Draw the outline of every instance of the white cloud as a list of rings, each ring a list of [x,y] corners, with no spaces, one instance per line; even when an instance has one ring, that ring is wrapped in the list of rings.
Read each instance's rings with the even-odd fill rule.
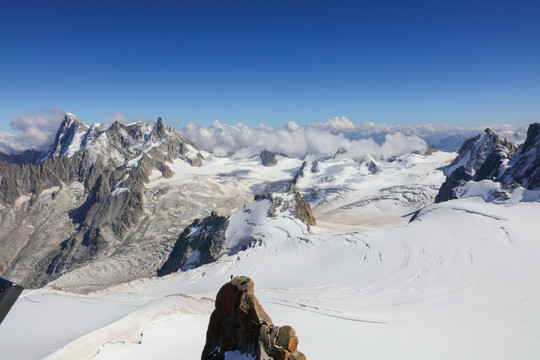
[[[0,133],[0,151],[10,153],[23,151],[29,149],[33,149],[46,150],[54,141],[55,134],[66,111],[55,109],[44,112],[27,112],[26,114],[10,120],[10,126],[17,134],[13,134],[4,132]]]
[[[327,122],[328,127],[334,130],[339,131],[346,130],[350,130],[354,129],[354,124],[347,118],[343,116],[341,118],[337,117],[332,118],[334,119],[329,119]]]
[[[371,121],[356,125],[345,117],[336,117],[323,123],[311,123],[303,128],[291,120],[284,128],[275,129],[262,125],[255,127],[249,127],[241,123],[234,125],[223,124],[216,120],[209,126],[199,126],[191,122],[185,125],[183,131],[185,135],[200,147],[219,156],[249,157],[258,155],[264,149],[293,157],[302,157],[306,156],[321,157],[333,156],[340,147],[347,150],[345,157],[361,160],[367,156],[379,158],[390,158],[401,154],[424,149],[428,144],[437,146],[446,151],[455,151],[466,138],[481,133],[487,126],[504,137],[516,142],[522,141],[526,133],[526,126],[510,126],[506,124],[498,125],[470,127],[451,126],[447,124],[399,125],[375,124]],[[514,136],[517,130],[518,136]]]
[[[284,128],[275,129],[264,126],[251,128],[243,124],[229,125],[216,121],[210,126],[199,126],[191,122],[185,125],[183,133],[198,146],[219,156],[227,155],[244,158],[258,155],[264,149],[293,157],[313,156],[318,157],[331,157],[341,148],[347,150],[345,157],[361,160],[369,156],[374,156],[380,158],[386,158],[409,152],[426,148],[426,143],[417,136],[408,136],[401,134],[386,135],[385,141],[380,145],[370,138],[354,139],[348,139],[344,133],[322,129],[320,125],[304,128],[291,121]],[[346,121],[338,120],[339,124],[344,124],[350,129]]]
[[[116,112],[114,113],[109,115],[105,117],[105,122],[109,123],[113,123],[117,121],[124,124],[134,122],[134,118],[131,117],[120,112]]]

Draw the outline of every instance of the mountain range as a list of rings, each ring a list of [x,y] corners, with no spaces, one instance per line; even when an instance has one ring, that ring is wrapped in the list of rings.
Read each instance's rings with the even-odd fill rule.
[[[341,158],[343,151],[338,148],[333,158],[305,161],[263,151],[259,159],[218,158],[200,149],[178,132],[164,125],[160,117],[154,125],[142,122],[126,125],[119,123],[86,125],[68,112],[58,129],[55,140],[47,152],[30,151],[14,156],[4,155],[0,164],[0,248],[4,255],[0,261],[0,273],[28,287],[40,287],[56,279],[65,287],[80,291],[87,291],[142,277],[163,273],[187,238],[185,232],[201,223],[214,222],[218,213],[226,217],[256,197],[275,192],[296,192],[298,201],[306,204],[311,216],[311,208],[320,222],[344,230],[357,223],[352,217],[364,216],[364,228],[403,223],[408,215],[431,203],[457,198],[460,186],[470,180],[501,180],[507,187],[516,182],[530,188],[538,186],[538,123],[530,127],[527,139],[519,148],[489,130],[464,142],[456,159],[443,169],[447,179],[439,189],[441,174],[432,169],[421,169],[417,158],[422,156],[438,163],[451,160],[453,155],[409,155],[387,160],[371,158],[359,163]],[[383,177],[409,168],[414,170],[403,178],[385,179],[389,186],[380,186]],[[206,256],[207,262],[216,260],[222,252],[215,250]],[[185,265],[177,261],[171,269],[177,270]],[[273,175],[267,177],[269,167]]]
[[[204,345],[204,334],[217,290],[234,275],[247,275],[255,281],[257,297],[277,323],[291,324],[301,337],[301,349],[309,359],[345,358],[402,359],[506,358],[536,359],[540,354],[540,311],[538,278],[540,249],[535,230],[535,219],[540,216],[538,171],[540,163],[540,124],[530,125],[526,141],[518,146],[488,130],[465,141],[457,154],[431,149],[386,159],[370,157],[354,162],[339,148],[333,157],[297,159],[266,151],[250,159],[218,157],[204,151],[159,120],[154,124],[86,125],[67,113],[52,146],[46,153],[28,151],[17,156],[4,156],[0,162],[0,274],[28,287],[0,328],[0,337],[6,341],[2,351],[13,359],[91,359],[199,358]]]

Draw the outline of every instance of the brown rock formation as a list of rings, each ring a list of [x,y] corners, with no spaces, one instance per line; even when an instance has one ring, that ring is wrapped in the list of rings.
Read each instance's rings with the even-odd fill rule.
[[[250,354],[254,359],[267,360],[305,360],[305,356],[301,352],[297,351],[298,339],[293,328],[289,326],[275,326],[269,316],[262,307],[254,294],[254,283],[249,277],[239,276],[222,286],[216,297],[215,311],[211,315],[206,337],[206,343],[201,358],[203,360],[223,360],[227,352],[232,352],[236,351],[242,354]]]

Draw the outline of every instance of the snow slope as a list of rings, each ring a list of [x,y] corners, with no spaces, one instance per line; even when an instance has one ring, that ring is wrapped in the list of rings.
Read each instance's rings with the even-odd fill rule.
[[[254,227],[263,241],[222,258],[214,263],[162,278],[142,279],[87,295],[73,295],[49,289],[25,292],[0,327],[3,355],[10,359],[132,359],[198,359],[202,350],[207,322],[212,307],[207,297],[213,298],[221,285],[233,275],[249,275],[255,282],[255,293],[276,324],[294,326],[300,341],[299,348],[310,359],[348,358],[395,359],[538,359],[540,355],[540,261],[540,249],[535,223],[540,216],[539,191],[515,191],[509,200],[491,199],[488,193],[498,185],[486,181],[468,186],[460,199],[425,207],[411,224],[373,231],[335,234],[288,233],[295,219],[278,218],[286,231],[279,231],[263,217],[245,231],[252,232]]]

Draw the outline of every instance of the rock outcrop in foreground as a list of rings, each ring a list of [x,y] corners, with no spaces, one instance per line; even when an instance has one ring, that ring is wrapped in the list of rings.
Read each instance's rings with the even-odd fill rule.
[[[293,328],[289,326],[275,326],[270,317],[264,310],[254,294],[254,283],[249,277],[239,276],[222,286],[216,297],[215,309],[211,315],[206,337],[206,343],[201,358],[203,360],[222,360],[229,357],[242,354],[244,358],[249,358],[261,360],[305,360],[306,356],[297,350],[298,339]]]

